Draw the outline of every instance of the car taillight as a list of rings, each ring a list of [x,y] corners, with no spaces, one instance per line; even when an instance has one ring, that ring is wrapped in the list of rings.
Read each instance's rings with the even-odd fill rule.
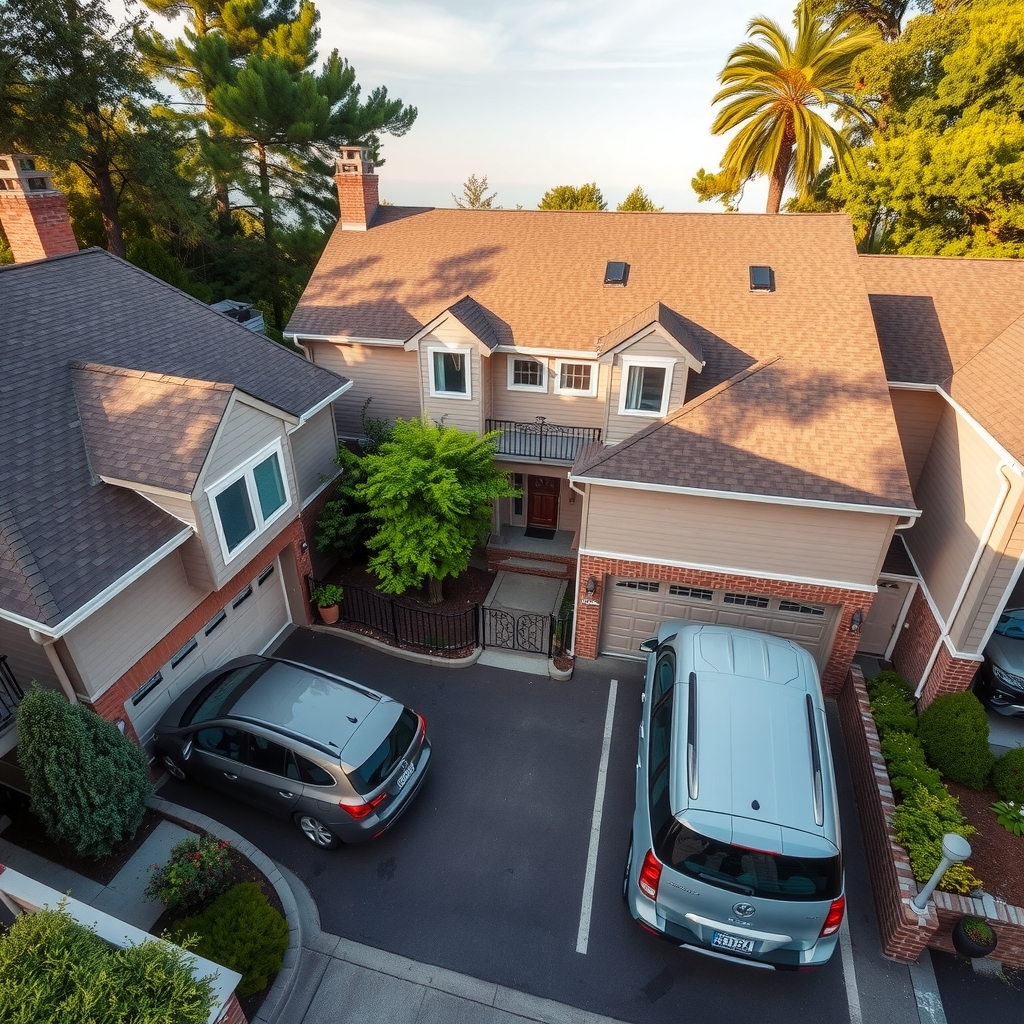
[[[659,883],[662,870],[662,865],[654,855],[652,850],[647,851],[638,879],[639,888],[648,897],[653,900],[657,899]]]
[[[417,713],[417,718],[419,722],[421,735],[425,736],[427,726],[427,722],[425,718],[422,714]]]
[[[386,793],[381,793],[376,797],[369,801],[359,804],[352,805],[352,804],[339,803],[339,807],[356,820],[360,820],[370,815],[375,808],[385,799]]]
[[[845,908],[845,896],[842,895],[832,902],[827,916],[818,937],[825,937],[834,934],[840,927],[843,919]]]

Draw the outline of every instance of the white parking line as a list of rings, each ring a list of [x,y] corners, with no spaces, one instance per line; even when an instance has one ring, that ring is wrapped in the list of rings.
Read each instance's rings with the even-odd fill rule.
[[[610,685],[601,755],[599,766],[582,902],[576,948],[577,953],[587,954],[603,807],[617,690],[617,679],[611,679]]]
[[[917,961],[908,965],[921,1024],[947,1024],[946,1018],[934,971],[934,967],[929,950],[925,948]]]
[[[856,977],[854,959],[848,921],[849,914],[845,914],[840,929],[839,941],[844,980],[847,998],[850,1024],[862,1024],[863,1020]]]

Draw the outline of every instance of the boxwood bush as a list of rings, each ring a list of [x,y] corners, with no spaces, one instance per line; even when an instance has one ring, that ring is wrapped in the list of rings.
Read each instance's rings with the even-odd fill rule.
[[[927,764],[923,748],[918,737],[904,732],[889,732],[881,742],[881,752],[887,766],[893,790],[901,799],[911,795],[918,786],[922,786],[930,793],[937,794],[946,791],[939,772]]]
[[[1012,801],[1019,806],[1024,804],[1024,747],[1019,747],[1004,753],[994,764],[992,775],[993,785],[999,795],[1003,800]]]
[[[938,696],[920,715],[918,732],[929,762],[947,778],[978,790],[983,789],[987,783],[992,769],[993,759],[988,744],[989,724],[984,707],[975,695],[969,691]]]

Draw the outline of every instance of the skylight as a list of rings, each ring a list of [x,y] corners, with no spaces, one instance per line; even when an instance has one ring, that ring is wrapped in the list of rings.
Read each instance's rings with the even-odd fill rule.
[[[749,271],[750,291],[775,291],[774,273],[770,266],[750,266]]]
[[[625,286],[627,281],[629,269],[629,264],[625,262],[609,261],[606,266],[606,271],[604,279],[604,285],[614,285]]]

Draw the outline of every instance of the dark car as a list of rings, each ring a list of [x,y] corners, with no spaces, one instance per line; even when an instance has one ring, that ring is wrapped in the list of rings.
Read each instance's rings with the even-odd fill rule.
[[[410,803],[424,779],[431,755],[424,717],[383,694],[346,679],[296,662],[257,656],[238,658],[207,674],[181,694],[161,718],[154,735],[154,749],[160,762],[174,778],[200,781],[279,816],[291,818],[312,843],[325,848],[374,838],[391,826]]]
[[[1001,715],[1012,716],[1024,716],[1024,607],[1004,610],[984,651],[985,660],[974,683],[974,691],[984,704]]]

